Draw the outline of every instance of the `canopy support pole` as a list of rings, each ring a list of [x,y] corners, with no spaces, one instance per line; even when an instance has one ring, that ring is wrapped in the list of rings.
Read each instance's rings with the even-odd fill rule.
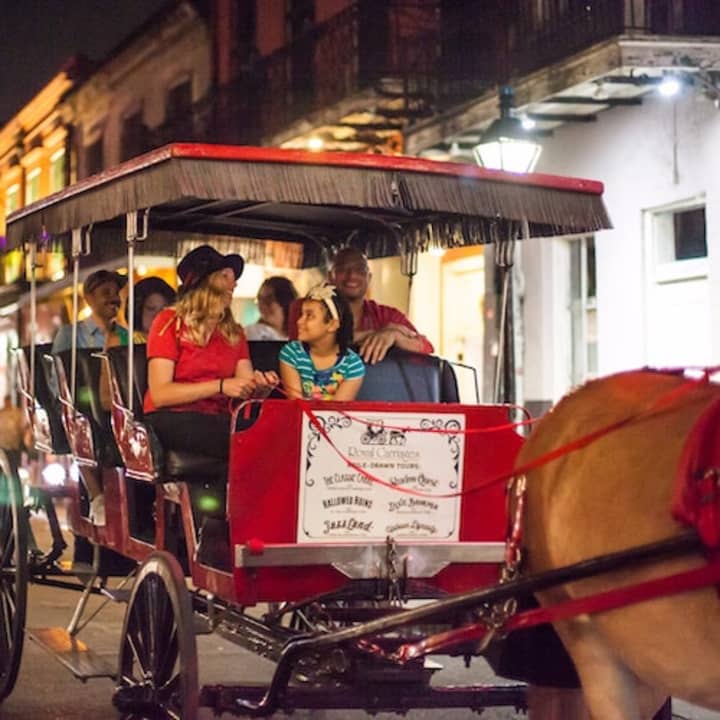
[[[128,270],[128,299],[127,306],[129,343],[128,360],[128,386],[129,390],[127,400],[129,412],[133,413],[134,394],[133,390],[134,386],[134,353],[133,348],[134,328],[134,259],[135,243],[147,238],[149,208],[139,211],[133,211],[126,213],[126,231]],[[140,229],[138,229],[138,220],[140,220]]]
[[[82,227],[78,228],[73,228],[71,235],[72,241],[71,253],[73,265],[73,283],[72,306],[71,357],[71,397],[74,406],[76,393],[76,373],[77,351],[77,330],[79,298],[79,259],[82,252]]]
[[[30,394],[34,403],[35,398],[35,352],[37,325],[36,320],[37,286],[36,270],[37,268],[37,243],[34,237],[28,243],[28,253],[30,265],[30,320],[29,324],[30,336],[30,377],[29,382]]]
[[[512,276],[514,261],[515,241],[513,237],[498,241],[495,247],[495,263],[501,282],[501,290],[499,324],[498,347],[495,366],[495,374],[493,390],[493,402],[498,403],[511,403],[515,402],[513,377],[515,372],[514,361],[514,331],[512,298]]]

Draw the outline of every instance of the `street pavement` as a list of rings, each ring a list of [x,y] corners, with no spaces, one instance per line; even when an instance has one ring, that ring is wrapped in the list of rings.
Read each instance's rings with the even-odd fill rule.
[[[27,638],[18,682],[13,693],[0,708],[0,720],[91,720],[120,717],[110,702],[114,685],[110,679],[99,679],[81,683],[43,649]],[[269,680],[273,665],[216,636],[198,636],[200,683],[260,682]],[[78,596],[75,592],[33,585],[30,589],[27,627],[64,627],[68,624]],[[111,665],[115,666],[125,605],[111,603],[80,633],[80,638]],[[435,682],[447,684],[469,684],[498,682],[484,661],[476,660],[468,670],[459,659],[447,662],[443,660],[444,669],[435,675]],[[359,711],[298,711],[293,718],[320,720],[357,720],[371,716]],[[439,719],[456,720],[479,717],[468,710],[437,711],[415,710],[404,716],[411,720]],[[691,720],[720,720],[720,714],[698,709],[676,701],[673,706],[674,715]],[[527,717],[513,709],[490,709],[482,713],[483,720],[514,720]],[[393,714],[381,713],[373,716],[379,720],[400,717]],[[213,716],[210,710],[202,710],[200,720],[208,720]],[[99,605],[101,598],[91,598],[89,612]],[[44,524],[35,522],[35,527],[41,530]],[[233,716],[226,714],[221,717],[225,720]],[[280,712],[276,717],[288,717]]]
[[[83,684],[43,649],[27,638],[19,679],[13,693],[0,708],[1,720],[84,720],[119,717],[111,703],[113,682],[105,679],[95,679]],[[201,683],[259,682],[268,679],[273,665],[215,636],[199,636],[198,640]],[[69,621],[78,595],[74,592],[32,585],[30,592],[28,627],[66,626]],[[115,666],[125,605],[111,604],[81,632],[80,638],[105,660]],[[483,661],[475,663],[467,672],[460,662],[453,661],[448,669],[440,672],[456,683],[475,683],[491,680],[491,673]],[[334,720],[370,717],[363,712],[331,711],[298,711],[293,717]],[[429,718],[446,718],[453,720],[478,716],[468,711],[418,711],[408,713],[409,720]],[[509,720],[523,716],[511,710],[495,709],[482,715],[489,720]],[[87,610],[92,611],[100,602],[100,598],[93,598]],[[382,713],[374,717],[379,719],[399,717],[395,715]],[[209,710],[204,710],[200,717],[207,720],[213,716]],[[276,717],[288,717],[280,713]]]

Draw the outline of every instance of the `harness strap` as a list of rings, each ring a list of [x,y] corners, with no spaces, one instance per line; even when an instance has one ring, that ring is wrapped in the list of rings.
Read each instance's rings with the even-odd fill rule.
[[[659,397],[646,407],[617,421],[611,423],[536,457],[510,471],[498,475],[473,487],[456,492],[437,494],[394,485],[380,477],[368,471],[350,459],[338,448],[324,428],[323,424],[314,413],[307,400],[296,400],[314,428],[344,462],[347,466],[373,482],[398,492],[419,497],[442,499],[459,497],[481,491],[499,483],[504,483],[518,475],[522,475],[591,444],[603,437],[633,423],[656,417],[676,406],[683,397],[708,382],[708,375],[698,380],[688,380]]]
[[[612,589],[604,592],[563,602],[549,607],[533,609],[519,613],[511,617],[499,628],[492,629],[483,623],[477,623],[429,637],[417,643],[403,645],[391,656],[394,661],[404,663],[422,656],[464,643],[481,641],[491,631],[503,633],[569,619],[583,615],[604,612],[657,598],[695,590],[720,583],[720,560],[696,568],[668,576]]]

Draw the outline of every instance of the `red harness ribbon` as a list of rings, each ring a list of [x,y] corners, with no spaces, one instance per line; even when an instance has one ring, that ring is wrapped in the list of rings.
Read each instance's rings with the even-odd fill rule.
[[[368,471],[343,454],[330,437],[306,400],[296,400],[314,427],[320,435],[349,467],[373,482],[399,492],[420,497],[445,499],[459,497],[480,491],[497,484],[506,482],[515,476],[525,474],[563,456],[589,445],[602,437],[630,424],[636,422],[654,417],[674,407],[680,399],[698,387],[708,382],[708,374],[699,379],[689,379],[677,387],[659,397],[646,408],[626,417],[602,427],[537,457],[511,471],[499,475],[472,488],[452,493],[435,494],[394,485]]]
[[[703,413],[687,437],[679,463],[676,483],[672,506],[672,512],[675,519],[696,529],[706,547],[712,553],[720,553],[720,400],[716,400]]]

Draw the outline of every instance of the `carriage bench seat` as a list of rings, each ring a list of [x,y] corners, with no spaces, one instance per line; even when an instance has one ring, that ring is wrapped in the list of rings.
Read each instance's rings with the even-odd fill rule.
[[[131,463],[126,462],[127,474],[131,477],[136,476],[146,479],[155,478],[159,481],[202,478],[215,478],[225,476],[227,472],[227,464],[219,459],[190,452],[164,449],[150,427],[142,423],[149,438],[154,466],[145,473],[135,473]],[[133,349],[134,354],[133,411],[134,421],[143,421],[143,400],[147,385],[147,371],[146,344],[134,344]],[[112,374],[116,381],[124,406],[127,407],[131,389],[128,386],[128,347],[117,347],[107,350]]]
[[[52,373],[54,369],[47,359],[51,349],[51,343],[35,345],[34,352],[34,376],[31,389],[30,369],[33,365],[31,361],[31,350],[29,346],[24,347],[17,353],[19,389],[27,403],[33,403],[30,407],[33,420],[34,441],[37,449],[59,455],[69,454],[71,451],[62,421],[58,398],[57,388],[52,387]]]
[[[459,402],[458,386],[452,365],[443,358],[391,348],[383,362],[366,366],[366,374],[357,399],[363,401],[454,403]],[[273,370],[279,373],[279,353],[285,341],[249,341],[250,357],[254,368],[265,371]]]
[[[365,379],[358,399],[397,402],[459,402],[458,389],[451,365],[438,357],[392,349],[381,363],[367,367]],[[109,348],[108,355],[112,371],[118,383],[120,394],[126,406],[131,390],[134,394],[133,401],[134,418],[141,421],[143,400],[147,387],[147,368],[146,345],[137,343],[133,348],[134,358],[132,391],[128,386],[128,347]],[[181,451],[163,451],[149,428],[153,444],[152,453],[155,459],[164,458],[156,464],[163,469],[162,478],[174,478],[212,476],[216,477],[224,471],[225,465],[216,459]],[[254,368],[266,371],[279,369],[279,354],[284,342],[280,341],[251,341],[249,345],[251,360]]]

